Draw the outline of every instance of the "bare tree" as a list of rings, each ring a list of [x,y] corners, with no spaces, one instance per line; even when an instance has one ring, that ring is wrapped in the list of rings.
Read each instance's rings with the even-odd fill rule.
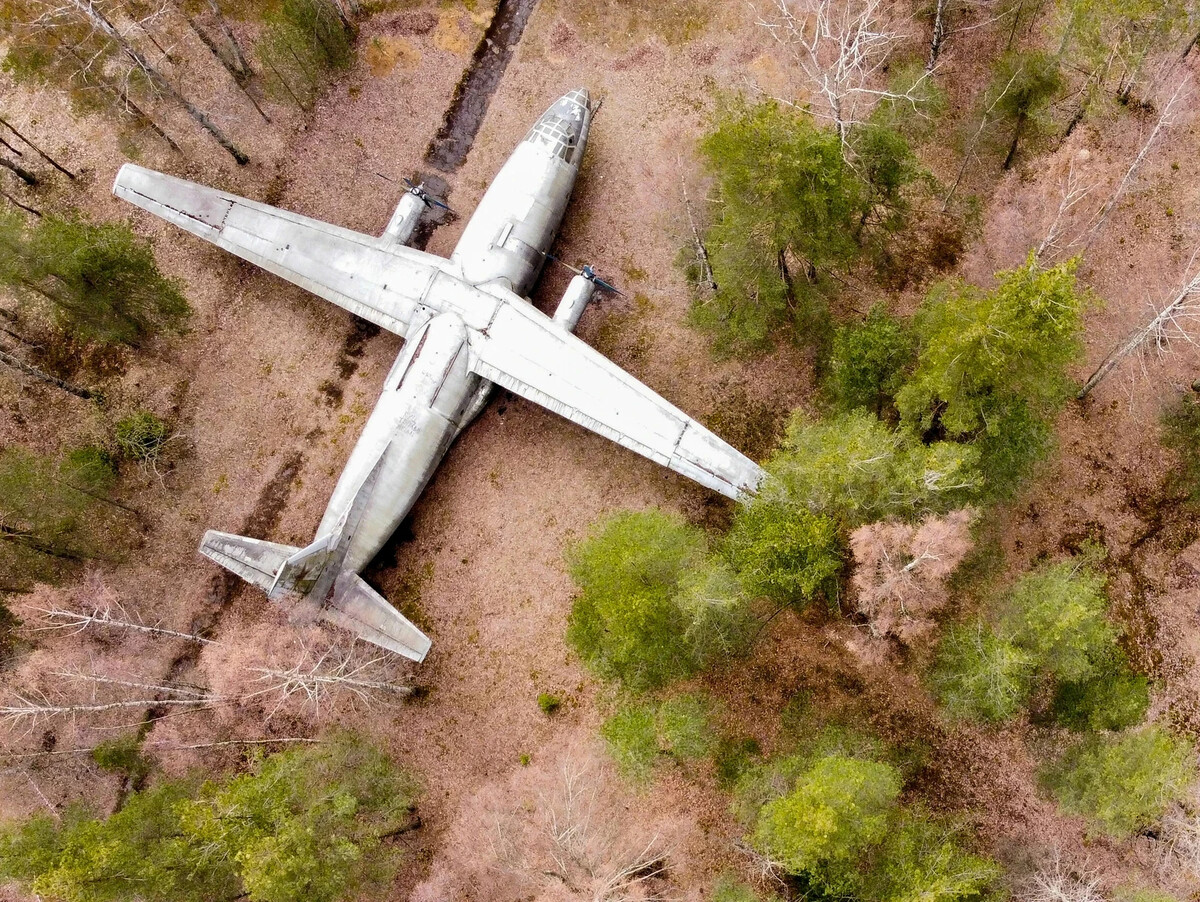
[[[0,363],[15,369],[24,374],[68,393],[84,399],[91,399],[99,397],[98,393],[84,387],[76,385],[53,375],[21,360],[4,349],[0,347]],[[14,200],[12,202],[24,208],[25,206]]]
[[[492,851],[498,863],[527,877],[536,876],[562,885],[577,898],[606,902],[626,899],[639,888],[665,878],[668,850],[663,847],[657,834],[635,838],[615,824],[610,799],[599,783],[605,777],[595,758],[568,756],[559,766],[556,784],[549,792],[540,794],[531,824],[528,811],[493,813]],[[529,836],[531,825],[537,834]]]
[[[155,92],[180,106],[202,127],[241,165],[250,160],[212,120],[206,112],[195,105],[173,85],[170,81],[125,35],[94,0],[66,0],[60,5],[51,5],[51,0],[34,0],[41,11],[33,25],[53,29],[60,22],[84,24],[111,44],[129,63],[129,74],[138,73],[145,79]]]
[[[349,710],[372,710],[397,704],[414,692],[399,676],[407,667],[407,662],[395,655],[357,641],[348,642],[336,632],[317,623],[301,628],[270,616],[255,627],[241,630],[220,645],[206,648],[201,662],[215,691],[221,696],[240,699],[238,708],[226,712],[231,716],[249,715],[263,724],[282,712],[301,719],[321,720]]]
[[[4,117],[0,117],[0,125],[2,125],[16,136],[24,143],[32,149],[49,164],[72,180],[76,177],[73,173],[44,151],[40,146],[36,144],[23,133],[17,129]]]
[[[1194,798],[1190,804],[1174,803],[1164,815],[1158,832],[1157,863],[1159,871],[1167,874],[1182,871],[1192,878],[1200,877],[1200,815],[1197,811]]]
[[[690,199],[686,181],[685,171],[680,158],[678,167],[680,173],[681,189],[687,217],[693,240],[697,263],[706,285],[715,293],[717,287],[708,252],[700,233]]]
[[[82,715],[91,715],[121,710],[136,709],[146,710],[158,706],[183,706],[194,707],[209,705],[214,700],[206,698],[175,697],[163,699],[150,698],[122,699],[104,702],[56,702],[38,693],[12,692],[10,701],[0,704],[0,721],[15,729],[23,728],[27,732],[56,717],[76,718]]]
[[[993,121],[991,117],[997,108],[1022,73],[1019,68],[1011,77],[1005,87],[1000,91],[981,117],[980,124],[968,143],[959,169],[955,179],[948,191],[942,205],[942,213],[946,212],[966,173],[968,167],[974,156],[977,145],[988,126]]]
[[[0,157],[0,167],[7,169],[19,178],[27,185],[31,187],[35,186],[39,183],[39,179],[34,174],[18,164],[4,157]]]
[[[41,218],[43,214],[37,209],[27,205],[13,197],[5,191],[0,190],[0,195],[15,206],[24,211],[36,217]]]
[[[129,613],[104,586],[96,577],[91,584],[91,594],[95,596],[90,605],[70,606],[63,605],[46,608],[30,605],[25,609],[43,621],[44,625],[31,627],[31,632],[61,631],[74,634],[94,629],[109,629],[142,633],[163,638],[176,639],[203,644],[214,644],[212,640],[196,634],[167,628],[157,623],[146,623],[138,615]]]
[[[894,635],[906,643],[930,631],[935,626],[930,616],[950,601],[946,581],[971,548],[970,525],[976,514],[973,509],[962,509],[941,517],[928,517],[919,525],[896,522],[881,522],[864,525],[851,533],[850,546],[856,563],[852,583],[855,590],[853,602],[857,610],[867,616],[872,636]]]
[[[624,790],[603,753],[592,743],[567,742],[545,750],[528,766],[481,788],[465,799],[446,834],[444,855],[413,894],[414,902],[466,897],[552,899],[562,902],[617,902],[621,900],[674,898],[667,869],[674,826],[662,813],[642,806]]]
[[[1060,854],[1056,851],[1048,862],[1044,864],[1033,873],[1016,897],[1021,902],[1106,902],[1101,880],[1097,872],[1086,870],[1079,871],[1064,865]]]
[[[919,81],[903,94],[873,88],[873,83],[885,66],[892,48],[905,35],[886,21],[883,0],[774,0],[769,17],[760,15],[758,22],[802,69],[828,108],[823,115],[833,123],[843,146],[843,155],[849,159],[849,137],[854,125],[864,120],[876,103],[883,98],[906,100],[917,110]]]
[[[1108,354],[1077,394],[1077,399],[1082,400],[1126,357],[1139,349],[1151,345],[1157,354],[1167,353],[1173,340],[1181,339],[1190,344],[1195,344],[1190,321],[1200,317],[1200,271],[1193,275],[1185,277],[1185,281],[1171,299],[1155,312],[1148,322],[1136,330]],[[1186,272],[1191,273],[1200,249],[1189,260]]]
[[[1059,245],[1065,225],[1064,221],[1079,202],[1091,192],[1092,184],[1082,184],[1075,167],[1077,158],[1072,158],[1064,182],[1055,216],[1046,233],[1035,252],[1035,257],[1040,263],[1049,252],[1055,256],[1065,249]],[[1074,241],[1066,245],[1070,248]]]
[[[372,655],[364,654],[362,643],[334,644],[318,651],[302,644],[302,650],[298,659],[269,666],[252,667],[251,671],[256,674],[255,682],[262,687],[246,693],[246,701],[266,696],[273,700],[273,707],[265,719],[269,720],[277,711],[292,701],[299,701],[319,718],[323,710],[336,710],[348,701],[350,705],[371,709],[382,703],[394,702],[412,694],[412,688],[394,681],[387,672],[388,665],[394,662],[394,656],[384,652]]]
[[[1180,111],[1181,106],[1190,96],[1190,84],[1191,78],[1190,73],[1181,78],[1171,96],[1162,107],[1159,117],[1137,154],[1113,193],[1097,213],[1080,253],[1085,254],[1106,223],[1109,216],[1129,185],[1162,131],[1172,125]]]

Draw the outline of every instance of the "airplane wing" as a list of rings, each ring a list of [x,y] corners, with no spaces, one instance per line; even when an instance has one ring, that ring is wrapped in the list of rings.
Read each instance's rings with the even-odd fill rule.
[[[487,330],[471,333],[474,372],[581,425],[735,500],[753,493],[766,474],[758,465],[573,335],[529,305],[521,303],[502,304]]]
[[[127,163],[119,171],[112,193],[387,330],[404,335],[412,314],[438,269],[438,258],[409,248],[390,244],[386,250],[379,246],[379,239]]]

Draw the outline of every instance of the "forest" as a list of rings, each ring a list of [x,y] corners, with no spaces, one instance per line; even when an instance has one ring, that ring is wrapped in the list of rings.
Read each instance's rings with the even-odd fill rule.
[[[1200,890],[1200,8],[1188,0],[751,0],[0,0],[0,900],[231,900],[699,900],[721,902],[1185,902]],[[130,161],[369,234],[381,234],[410,179],[433,186],[452,208],[423,225],[419,246],[447,257],[492,177],[548,103],[581,85],[601,104],[554,255],[530,301],[552,313],[575,267],[591,264],[622,290],[593,300],[577,331],[586,342],[761,464],[768,474],[756,494],[733,503],[499,388],[481,418],[457,440],[411,516],[361,575],[434,641],[419,665],[269,600],[195,552],[206,528],[305,547],[403,341],[111,197],[116,169]]]

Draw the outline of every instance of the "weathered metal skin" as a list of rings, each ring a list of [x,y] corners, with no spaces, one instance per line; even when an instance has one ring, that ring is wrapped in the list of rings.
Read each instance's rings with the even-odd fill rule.
[[[408,339],[385,382],[383,391],[339,480],[316,534],[330,533],[354,501],[364,475],[383,457],[380,473],[362,509],[361,519],[348,546],[343,567],[357,572],[370,562],[414,505],[458,432],[482,379],[469,371],[467,333],[461,319],[451,312],[434,316]]]
[[[592,115],[587,90],[580,89],[563,96],[543,114],[493,180],[467,226],[449,260],[460,267],[464,280],[475,285],[497,284],[518,295],[526,296],[537,280],[563,218],[585,152]]]
[[[492,182],[449,260],[406,247],[420,220],[426,199],[418,188],[405,193],[382,236],[373,237],[129,164],[122,167],[114,185],[114,194],[369,321],[404,337],[406,342],[338,482],[311,544],[304,548],[208,530],[199,549],[203,554],[266,590],[271,600],[298,594],[309,601],[308,611],[373,643],[419,661],[429,652],[431,640],[358,576],[415,504],[452,441],[483,410],[494,383],[733,499],[753,493],[766,474],[741,453],[572,334],[596,287],[584,273],[572,280],[552,319],[526,302],[564,216],[587,143],[593,113],[586,89],[564,95],[539,119]]]

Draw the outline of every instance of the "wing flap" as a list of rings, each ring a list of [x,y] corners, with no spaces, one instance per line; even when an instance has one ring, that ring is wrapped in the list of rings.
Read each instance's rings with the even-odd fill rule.
[[[403,335],[413,312],[439,270],[437,258],[405,247],[379,248],[376,238],[127,163],[122,167],[112,188],[115,195],[390,331]]]
[[[510,303],[502,306],[486,332],[472,334],[473,370],[480,375],[583,426],[727,496],[737,498],[754,491],[764,475],[760,467],[696,421],[539,312],[526,304]]]

